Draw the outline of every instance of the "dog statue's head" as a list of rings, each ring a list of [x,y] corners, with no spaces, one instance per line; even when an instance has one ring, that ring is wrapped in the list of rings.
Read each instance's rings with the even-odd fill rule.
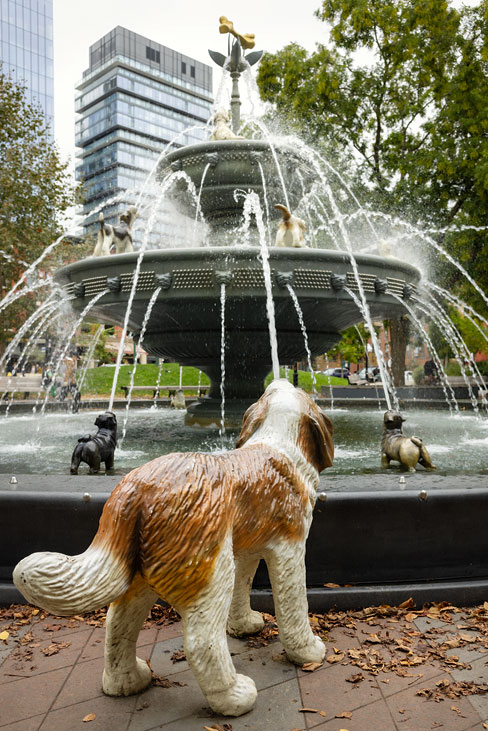
[[[333,464],[334,448],[332,437],[333,428],[330,420],[304,391],[296,388],[285,379],[277,379],[272,382],[258,401],[249,407],[244,416],[242,428],[236,444],[237,449],[249,443],[268,443],[285,452],[287,451],[287,445],[298,447],[307,461],[315,467],[319,472]]]
[[[115,430],[117,426],[117,422],[116,415],[110,411],[106,411],[98,416],[94,423],[100,429],[102,428],[110,430]]]
[[[385,412],[384,417],[384,430],[392,430],[397,429],[401,431],[402,427],[402,423],[406,420],[399,412],[390,410]]]
[[[127,211],[119,215],[119,221],[126,224],[130,228],[137,217],[137,208],[134,206],[130,206]]]

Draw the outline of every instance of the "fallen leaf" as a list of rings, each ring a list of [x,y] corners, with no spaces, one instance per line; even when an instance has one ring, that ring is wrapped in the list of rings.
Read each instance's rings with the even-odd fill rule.
[[[307,662],[302,665],[301,669],[304,671],[308,672],[312,672],[323,666],[323,662]]]
[[[366,643],[377,644],[382,642],[378,636],[379,635],[370,633],[368,637],[363,641]]]
[[[8,631],[4,631],[0,633],[0,640],[6,641],[10,635]]]
[[[401,609],[409,609],[415,606],[414,600],[411,596],[410,598],[400,604],[399,607]]]
[[[170,658],[173,663],[174,663],[186,660],[186,656],[184,650],[182,649],[183,650],[178,650],[173,653]]]
[[[351,719],[353,714],[351,713],[353,712],[345,711],[335,715],[336,718],[344,718]]]
[[[232,731],[232,725],[228,723],[225,723],[222,725],[216,723],[216,724],[213,725],[209,727],[210,726],[204,726],[203,728],[207,731]]]
[[[300,707],[299,712],[302,712],[319,713],[319,711],[318,709],[308,708],[301,708]]]
[[[417,618],[417,615],[412,612],[410,612],[405,615],[405,619],[409,622],[413,622],[413,620]]]
[[[346,682],[354,683],[358,683],[364,680],[365,678],[363,674],[362,673],[352,674],[349,678],[346,678]]]
[[[482,723],[482,725],[484,729],[488,729],[488,723]]]
[[[90,722],[96,719],[96,714],[94,713],[89,713],[91,714],[87,714],[82,720],[84,722]]]
[[[333,663],[341,662],[344,658],[345,656],[343,652],[341,652],[338,654],[331,655],[327,657],[327,662],[332,664]]]
[[[330,582],[325,584],[324,583],[324,587],[329,588],[340,588],[340,585],[332,582]]]
[[[320,716],[322,717],[326,717],[327,713],[325,711],[321,710],[319,713]]]

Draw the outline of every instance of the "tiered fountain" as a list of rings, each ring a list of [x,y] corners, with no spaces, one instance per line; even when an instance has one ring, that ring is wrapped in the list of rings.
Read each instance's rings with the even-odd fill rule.
[[[263,257],[269,256],[279,361],[285,365],[306,357],[304,338],[288,286],[292,286],[302,310],[311,355],[321,355],[338,341],[342,330],[364,319],[362,313],[346,289],[364,295],[373,321],[404,315],[404,309],[398,299],[411,297],[420,278],[419,270],[397,259],[366,255],[355,255],[356,273],[349,253],[311,248],[268,248],[262,239],[266,233],[253,230],[245,236],[238,232],[247,200],[259,201],[258,214],[267,219],[274,204],[285,202],[295,210],[316,176],[310,162],[288,146],[275,147],[268,141],[244,139],[210,140],[168,153],[160,162],[158,176],[163,185],[175,176],[174,196],[183,196],[189,178],[199,193],[199,206],[210,231],[211,246],[146,251],[141,261],[128,323],[137,339],[153,292],[160,287],[145,333],[144,348],[151,354],[198,367],[210,377],[210,395],[188,411],[186,423],[209,423],[220,419],[221,347],[221,285],[225,283],[225,396],[227,421],[238,421],[247,405],[263,392],[263,381],[272,364]],[[90,258],[61,269],[57,275],[76,312],[81,312],[94,295],[108,289],[91,310],[90,317],[105,323],[123,325],[134,280],[133,274],[140,253]],[[210,54],[229,69],[233,78],[232,128],[239,129],[237,78],[246,64],[242,57],[241,40],[236,38],[228,58],[216,53]],[[249,60],[256,61],[261,54],[254,51]]]

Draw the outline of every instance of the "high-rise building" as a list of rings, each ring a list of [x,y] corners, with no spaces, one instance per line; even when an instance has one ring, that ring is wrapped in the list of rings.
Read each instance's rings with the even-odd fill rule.
[[[126,29],[119,25],[90,47],[90,64],[77,88],[76,101],[76,139],[78,163],[76,169],[77,178],[85,183],[84,222],[85,233],[95,228],[99,211],[102,207],[106,222],[116,223],[119,213],[135,203],[136,195],[166,145],[174,139],[177,145],[191,144],[203,140],[206,135],[204,127],[209,117],[212,101],[212,70],[209,66]]]
[[[4,73],[11,74],[14,79],[25,82],[29,101],[40,104],[50,125],[52,134],[54,129],[53,43],[53,0],[0,0],[0,59]]]

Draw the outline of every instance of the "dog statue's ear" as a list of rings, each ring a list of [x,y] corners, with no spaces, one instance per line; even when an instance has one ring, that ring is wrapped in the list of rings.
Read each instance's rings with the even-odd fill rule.
[[[332,466],[334,454],[333,433],[333,425],[329,418],[317,406],[307,412],[301,419],[298,442],[302,452],[308,461],[320,472],[327,467]]]
[[[246,411],[243,418],[242,428],[236,443],[236,448],[243,446],[259,427],[263,422],[266,416],[268,406],[264,398],[262,396],[258,401],[250,406]]]

